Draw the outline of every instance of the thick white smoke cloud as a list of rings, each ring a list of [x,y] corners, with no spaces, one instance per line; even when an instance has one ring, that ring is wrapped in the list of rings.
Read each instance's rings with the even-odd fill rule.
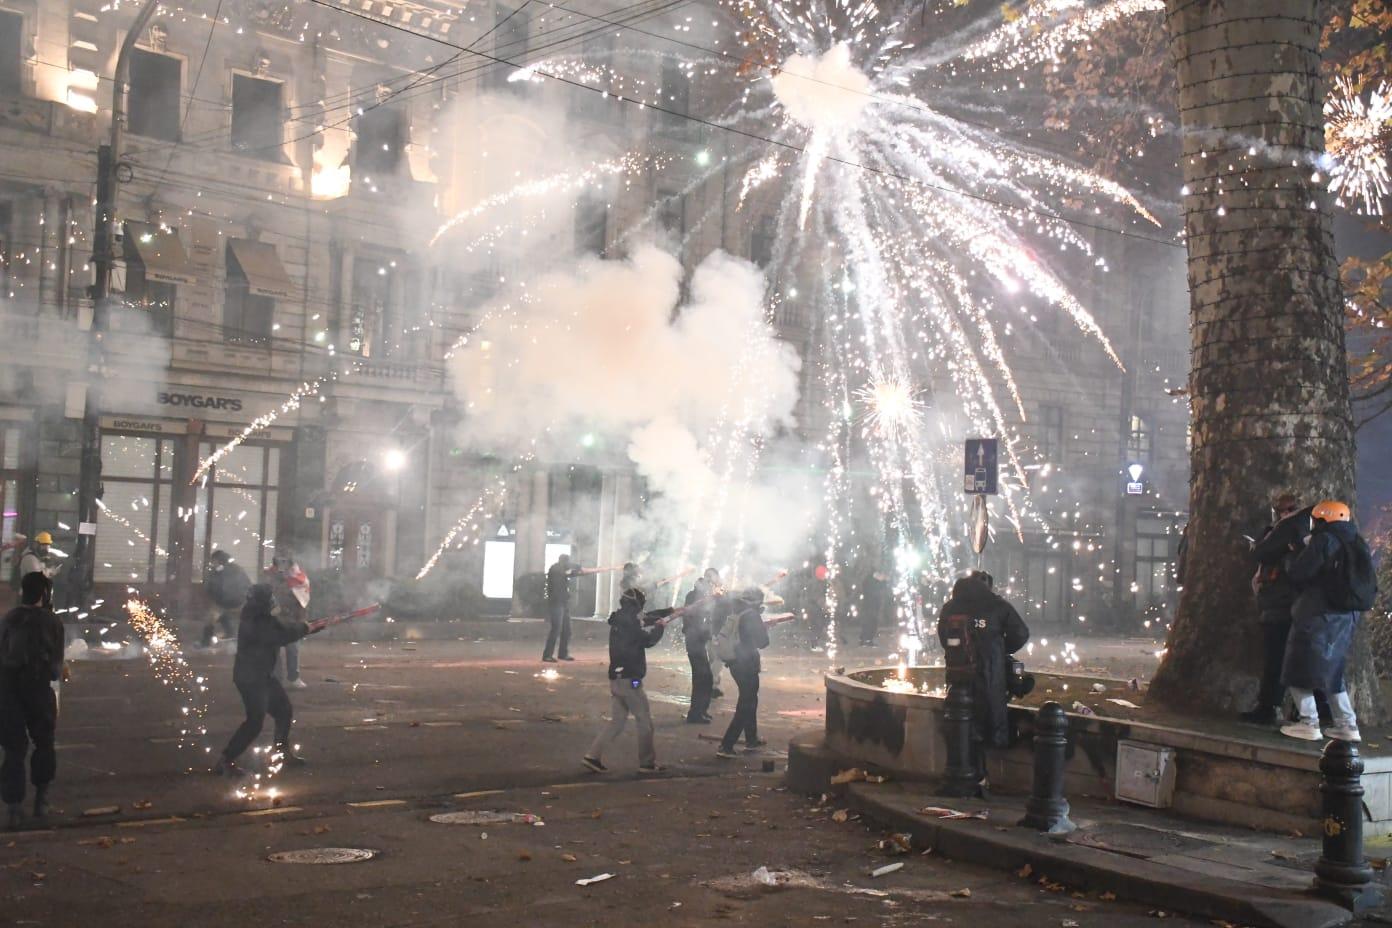
[[[799,356],[765,323],[763,275],[751,264],[722,252],[712,253],[692,275],[689,300],[679,306],[682,266],[673,256],[653,245],[643,245],[625,260],[582,259],[572,270],[548,273],[482,308],[480,326],[452,362],[453,381],[466,405],[465,439],[476,446],[522,453],[537,439],[541,456],[565,458],[583,433],[599,434],[611,445],[624,448],[654,494],[645,521],[628,525],[631,545],[672,554],[676,535],[689,531],[708,533],[722,485],[726,492],[726,511],[719,516],[721,536],[740,533],[751,556],[790,557],[806,535],[801,519],[788,515],[787,487],[747,480],[746,463],[756,441],[791,427],[798,394]],[[703,555],[699,539],[690,556]],[[798,493],[803,515],[808,497]]]
[[[799,359],[792,347],[778,341],[763,320],[763,281],[757,268],[720,251],[707,258],[692,276],[691,301],[678,309],[681,267],[675,258],[653,245],[644,245],[623,261],[581,260],[574,271],[553,272],[527,284],[524,296],[511,293],[483,309],[481,324],[452,364],[453,379],[468,407],[466,429],[471,438],[485,445],[523,449],[530,440],[548,433],[558,438],[596,430],[626,438],[632,430],[664,420],[696,435],[717,424],[723,413],[736,422],[749,395],[737,395],[737,385],[757,391],[756,429],[790,425],[796,400]]]

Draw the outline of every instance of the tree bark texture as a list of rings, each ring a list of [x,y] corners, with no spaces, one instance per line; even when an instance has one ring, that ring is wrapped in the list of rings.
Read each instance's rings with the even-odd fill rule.
[[[1179,84],[1192,344],[1191,515],[1185,585],[1165,656],[1150,689],[1155,698],[1174,707],[1223,714],[1254,704],[1261,648],[1250,581],[1255,569],[1242,533],[1254,534],[1269,521],[1269,502],[1282,489],[1310,503],[1326,497],[1353,501],[1355,456],[1339,277],[1332,236],[1331,199],[1316,173],[1324,149],[1319,0],[1167,0],[1167,20]],[[1382,718],[1368,650],[1360,641],[1350,662],[1349,682],[1360,716],[1372,722]]]

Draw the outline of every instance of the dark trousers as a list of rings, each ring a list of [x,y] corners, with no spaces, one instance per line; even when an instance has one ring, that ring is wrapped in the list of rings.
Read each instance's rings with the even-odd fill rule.
[[[714,682],[712,669],[704,647],[697,650],[688,649],[687,654],[691,668],[691,697],[687,720],[698,720],[708,715]]]
[[[1284,702],[1285,688],[1281,681],[1283,664],[1291,627],[1290,622],[1262,622],[1263,659],[1257,705],[1261,707],[1271,706],[1280,709]],[[1333,724],[1326,693],[1316,690],[1316,701],[1318,714],[1322,725]]]
[[[569,656],[569,646],[571,635],[571,619],[567,602],[556,603],[547,603],[550,626],[543,653],[543,658],[549,658],[556,655],[556,648],[559,640],[559,656],[564,658]]]
[[[220,609],[215,618],[208,622],[203,633],[202,642],[205,646],[211,644],[220,627],[223,639],[236,638],[236,610],[229,609],[225,610]]]
[[[288,747],[289,734],[293,718],[293,707],[280,681],[272,676],[263,679],[234,681],[244,704],[246,718],[230,739],[222,754],[227,760],[235,760],[255,741],[263,729],[265,717],[269,714],[275,722],[274,743],[277,747]]]
[[[30,780],[37,789],[52,783],[56,772],[55,740],[57,716],[56,695],[48,681],[27,682],[7,682],[0,691],[0,744],[4,754],[3,763],[0,767],[0,798],[7,804],[20,804],[25,796],[25,763],[30,740],[34,747],[30,764]]]
[[[738,697],[733,718],[722,740],[721,748],[727,751],[731,750],[742,735],[748,745],[753,746],[757,740],[757,717],[759,682],[759,671],[757,667],[737,662],[727,665],[738,689]]]
[[[1281,673],[1287,642],[1291,627],[1289,622],[1270,622],[1262,624],[1263,659],[1257,706],[1262,707],[1278,707],[1282,704],[1285,689],[1281,682]]]

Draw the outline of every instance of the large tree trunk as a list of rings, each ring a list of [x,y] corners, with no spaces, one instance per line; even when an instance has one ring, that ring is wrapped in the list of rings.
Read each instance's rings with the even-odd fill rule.
[[[1324,150],[1319,42],[1321,30],[1318,0],[1167,0],[1167,17],[1179,82],[1193,357],[1190,384],[1193,412],[1191,513],[1185,589],[1151,693],[1165,704],[1194,711],[1227,713],[1254,703],[1261,648],[1250,581],[1254,569],[1242,533],[1253,533],[1269,520],[1269,503],[1275,493],[1287,489],[1311,503],[1325,497],[1353,501],[1354,449],[1338,271],[1333,245],[1329,196],[1314,172]],[[1370,722],[1381,718],[1368,650],[1358,645],[1348,676],[1360,714]]]

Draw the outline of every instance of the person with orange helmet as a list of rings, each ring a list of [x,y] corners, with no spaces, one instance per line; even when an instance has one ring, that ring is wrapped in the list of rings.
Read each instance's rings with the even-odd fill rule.
[[[1299,720],[1280,729],[1288,737],[1315,741],[1323,737],[1355,742],[1361,740],[1355,713],[1344,680],[1345,665],[1360,613],[1371,607],[1376,588],[1371,553],[1354,522],[1348,504],[1327,498],[1311,510],[1311,534],[1304,539],[1304,546],[1289,564],[1287,574],[1297,593],[1292,609],[1292,624],[1282,669],[1282,680],[1296,702]],[[1328,698],[1334,723],[1321,731],[1316,710],[1315,692],[1321,692]]]

